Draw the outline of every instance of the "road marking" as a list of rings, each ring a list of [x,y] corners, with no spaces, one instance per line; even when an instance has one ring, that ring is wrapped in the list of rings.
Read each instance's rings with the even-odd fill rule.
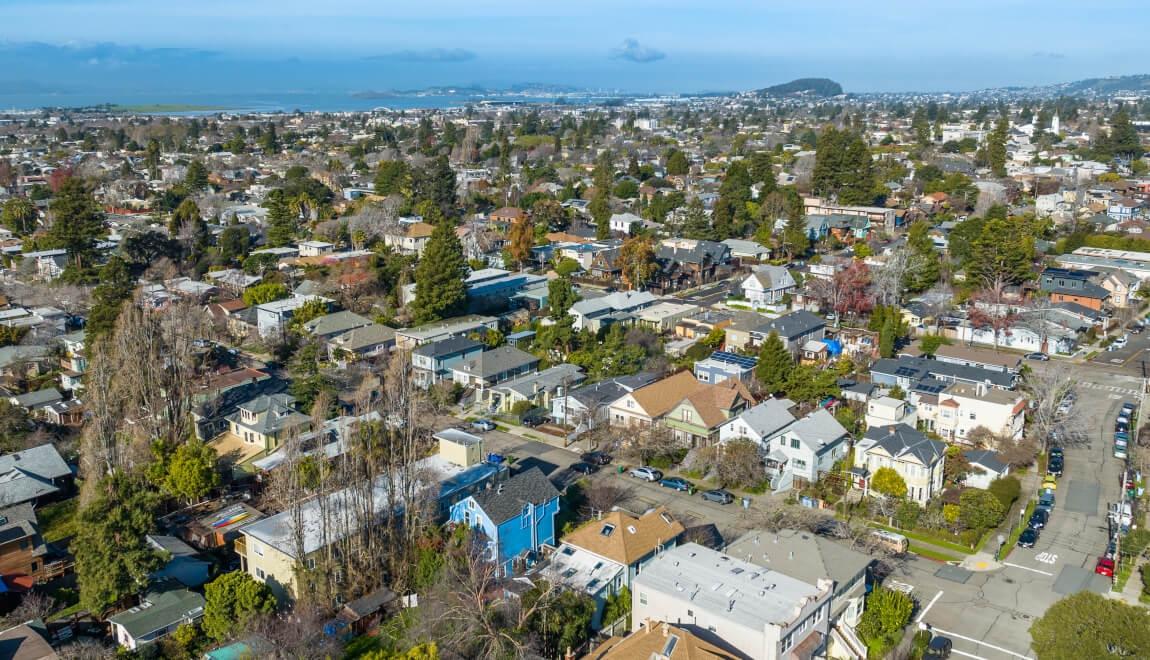
[[[1041,574],[1047,576],[1053,577],[1054,574],[1041,570],[1019,565],[1007,562],[1003,562],[1004,565]]]
[[[1058,555],[1054,553],[1044,552],[1035,556],[1035,559],[1040,562],[1048,564],[1053,564],[1057,562]]]
[[[912,585],[892,580],[887,584],[888,588],[910,595],[914,588]]]
[[[936,627],[932,627],[933,631],[941,634],[960,639],[980,645],[1023,660],[1031,660],[1031,657],[1027,655],[1022,655],[1001,647],[996,646],[980,640],[949,631],[944,630]]]
[[[916,620],[916,623],[921,623],[923,619],[929,611],[938,600],[942,596],[944,592],[940,589],[928,604],[922,611]]]

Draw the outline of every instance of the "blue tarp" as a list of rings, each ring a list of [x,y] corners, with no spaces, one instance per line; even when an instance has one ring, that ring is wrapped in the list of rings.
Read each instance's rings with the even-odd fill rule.
[[[828,356],[834,357],[841,355],[843,351],[841,342],[836,339],[824,339],[820,340],[828,347]]]

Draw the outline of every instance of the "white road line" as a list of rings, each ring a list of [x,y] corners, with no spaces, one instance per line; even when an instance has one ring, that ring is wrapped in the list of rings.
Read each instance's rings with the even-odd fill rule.
[[[990,649],[1024,660],[1031,660],[1031,656],[1019,654],[1004,648],[996,646],[974,638],[969,637],[956,633],[940,629],[932,626],[932,630],[938,633],[970,642],[975,643]]]
[[[1044,571],[1028,567],[1015,564],[1008,562],[1003,562],[1004,565],[1029,571],[1052,577],[1055,574]]]
[[[923,619],[936,602],[942,596],[944,592],[940,589],[928,604],[921,612],[917,619],[916,618],[916,623],[921,623]]]

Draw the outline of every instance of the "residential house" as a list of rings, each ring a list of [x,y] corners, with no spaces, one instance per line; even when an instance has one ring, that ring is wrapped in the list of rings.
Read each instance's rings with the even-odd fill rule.
[[[211,442],[221,456],[235,455],[239,463],[276,450],[289,435],[304,433],[311,429],[312,417],[296,411],[294,397],[286,393],[261,395],[237,405],[236,412],[227,417],[228,432]]]
[[[141,599],[140,604],[108,618],[113,638],[120,646],[135,651],[151,644],[174,632],[179,626],[196,624],[202,617],[206,600],[198,593],[176,587],[169,582],[153,586]]]
[[[655,304],[658,300],[652,293],[645,291],[619,291],[603,296],[581,300],[572,305],[568,313],[574,318],[573,329],[578,330],[588,329],[596,333],[615,323],[631,323],[639,311]]]
[[[743,319],[728,327],[726,337],[726,347],[747,350],[759,348],[764,340],[773,332],[777,333],[789,351],[797,356],[808,342],[823,340],[826,335],[826,320],[806,310],[797,310],[767,321],[765,317]]]
[[[34,416],[39,416],[39,411],[43,408],[55,403],[63,400],[63,396],[55,387],[51,387],[18,395],[9,397],[9,402],[14,406],[22,408]]]
[[[1040,278],[1040,290],[1047,292],[1052,303],[1068,302],[1076,303],[1095,310],[1099,310],[1110,300],[1110,292],[1096,282],[1099,278],[1099,274],[1093,271],[1053,268],[1044,269]]]
[[[684,303],[661,302],[641,310],[637,313],[637,323],[642,327],[647,328],[658,334],[663,334],[672,331],[678,323],[699,311],[698,306]]]
[[[563,363],[538,372],[529,372],[484,389],[478,395],[492,410],[511,412],[519,402],[529,402],[534,407],[550,408],[555,397],[573,387],[578,387],[586,378],[582,368],[574,364]]]
[[[773,307],[782,304],[787,296],[797,289],[797,285],[789,270],[781,266],[761,265],[752,268],[750,275],[742,281],[741,288],[745,297],[752,307],[757,308]]]
[[[397,330],[396,335],[396,345],[399,350],[411,351],[421,346],[453,337],[467,335],[474,333],[484,334],[490,329],[498,330],[499,321],[496,317],[477,315],[467,315],[434,322],[416,327]]]
[[[613,233],[630,235],[636,225],[642,228],[645,224],[644,219],[632,213],[627,212],[622,214],[617,213],[610,215],[609,224],[610,229]]]
[[[818,657],[824,654],[830,631],[830,607],[835,583],[824,576],[812,585],[773,569],[765,570],[757,565],[694,543],[688,543],[663,552],[636,577],[632,594],[632,632],[639,633],[646,620],[692,622],[691,630],[708,641],[723,643],[737,650],[742,657],[766,660]]]
[[[738,380],[748,385],[754,377],[754,370],[758,360],[754,357],[721,351],[715,351],[708,358],[696,362],[693,370],[697,380],[704,383],[718,384],[728,380]]]
[[[331,301],[319,296],[309,295],[311,296],[295,296],[255,306],[259,336],[265,339],[282,338],[286,332],[295,311],[310,301],[317,300],[322,302],[326,305],[330,305]]]
[[[199,558],[195,550],[177,537],[163,535],[148,535],[144,538],[149,545],[167,559],[166,563],[150,575],[151,580],[173,579],[186,587],[197,588],[205,584],[210,578],[212,563]]]
[[[741,380],[732,379],[716,384],[700,383],[696,388],[670,410],[663,420],[666,427],[672,430],[672,434],[676,439],[693,447],[710,445],[718,440],[720,424],[740,414],[755,403],[754,398]]]
[[[338,361],[355,361],[374,358],[389,352],[396,345],[396,330],[387,326],[373,323],[366,326],[350,330],[332,337],[327,343],[329,358]]]
[[[971,365],[916,357],[901,356],[897,358],[884,358],[877,361],[871,368],[872,383],[889,387],[897,386],[906,391],[912,390],[917,382],[928,379],[944,383],[965,383],[969,384],[988,383],[993,387],[1001,389],[1014,389],[1018,375],[1004,371],[988,369]]]
[[[323,341],[329,340],[337,336],[356,329],[374,325],[374,321],[346,310],[317,317],[302,324],[301,329],[310,336]]]
[[[421,387],[427,388],[444,380],[453,379],[452,372],[454,367],[476,358],[483,353],[484,344],[468,337],[460,335],[424,344],[412,351],[413,377],[415,383]]]
[[[963,455],[971,466],[971,470],[962,481],[965,486],[975,488],[987,489],[993,481],[1009,475],[1011,471],[1009,463],[1005,462],[999,454],[990,450],[981,449],[965,450]]]
[[[1123,270],[1113,270],[1105,275],[1099,284],[1110,293],[1110,301],[1115,307],[1122,308],[1135,307],[1139,305],[1140,301],[1137,295],[1142,281],[1134,275]]]
[[[831,471],[835,462],[847,455],[849,434],[827,410],[820,408],[787,426],[774,438],[762,445],[765,456],[765,472],[773,491],[782,492],[792,489],[800,489],[820,481],[822,475]]]
[[[609,422],[612,427],[633,428],[643,428],[652,426],[663,419],[676,406],[701,385],[690,371],[682,371],[673,375],[630,392],[611,403],[609,407]]]
[[[730,250],[732,258],[742,261],[758,262],[766,260],[771,257],[771,248],[762,245],[755,241],[733,238],[722,241]]]
[[[795,405],[792,400],[768,398],[762,402],[745,410],[737,416],[723,423],[719,428],[719,438],[722,443],[738,439],[749,439],[760,445],[764,455],[768,452],[774,440],[782,435],[784,431],[797,420],[791,412]]]
[[[537,370],[540,359],[532,354],[515,347],[505,345],[459,361],[450,367],[453,382],[462,386],[481,389],[488,388],[521,375],[531,373]]]
[[[88,361],[85,348],[85,333],[82,329],[59,337],[63,351],[61,358],[61,388],[71,392],[77,392],[83,388],[82,375],[88,371]]]
[[[835,653],[834,644],[840,644],[848,648],[855,646],[853,631],[860,621],[864,610],[870,569],[875,563],[874,558],[827,537],[802,530],[783,529],[776,532],[751,531],[727,546],[725,550],[731,557],[743,558],[763,569],[773,570],[811,585],[817,585],[819,579],[825,577],[834,581],[834,589],[831,601],[832,647],[828,657],[857,657],[844,650],[840,653]],[[836,633],[848,639],[835,639]]]
[[[559,509],[559,493],[539,468],[534,467],[488,489],[475,493],[459,501],[451,507],[450,520],[480,530],[486,540],[490,559],[496,562],[504,576],[522,572],[515,562],[532,560],[544,545],[555,546],[557,532],[555,522]]]
[[[608,423],[610,404],[625,395],[654,382],[657,378],[652,373],[641,373],[631,376],[624,376],[567,389],[564,393],[557,393],[551,400],[551,418],[557,423],[572,427],[576,435]]]
[[[507,225],[524,221],[528,219],[528,213],[522,209],[515,207],[503,207],[491,212],[489,216],[490,221]]]
[[[560,545],[542,572],[549,580],[566,588],[592,597],[597,605],[592,627],[612,624],[612,621],[600,621],[608,598],[617,594],[625,587],[630,589],[635,576],[660,553],[676,545],[684,534],[686,528],[663,507],[657,507],[638,515],[621,510],[602,512],[595,518],[564,536]]]
[[[52,501],[71,494],[73,490],[74,473],[61,456],[53,444],[47,443],[38,446],[0,456],[0,507],[7,507],[23,503],[37,505]]]
[[[727,646],[706,640],[692,632],[687,626],[655,621],[644,621],[640,631],[623,637],[615,635],[605,641],[585,656],[581,660],[630,660],[636,658],[655,658],[659,660],[690,660],[698,658],[705,658],[709,660],[734,660],[742,655]]]
[[[333,253],[335,248],[334,244],[322,241],[303,241],[298,244],[299,257],[315,257],[327,255]]]
[[[871,429],[854,446],[854,467],[851,472],[855,478],[855,486],[870,494],[870,481],[879,468],[888,467],[894,469],[903,479],[907,486],[907,498],[924,506],[933,497],[942,492],[946,444],[930,439],[924,433],[904,424]]]
[[[816,197],[803,197],[805,216],[818,215],[825,215],[830,216],[834,215],[859,217],[867,220],[881,231],[894,231],[898,218],[895,210],[881,207],[850,206],[835,204]]]
[[[258,322],[255,309],[250,307],[241,299],[208,304],[205,308],[206,313],[211,317],[213,323],[232,337],[241,339],[249,336],[253,329],[258,329]]]
[[[265,517],[263,513],[245,503],[241,502],[217,509],[190,522],[182,533],[184,538],[198,547],[205,549],[223,548],[231,545],[240,535],[240,530],[244,527],[260,520]]]
[[[192,412],[196,437],[202,441],[208,441],[230,429],[227,417],[237,412],[240,405],[264,395],[281,393],[287,389],[287,382],[254,369],[239,369],[222,376],[209,379],[195,397],[197,403]]]
[[[949,441],[964,442],[974,429],[983,428],[998,437],[1017,441],[1023,438],[1027,399],[1018,392],[989,387],[985,384],[955,383],[939,394],[938,413],[934,419],[927,420],[927,428],[936,432]]]
[[[385,246],[389,247],[401,254],[412,256],[421,256],[429,240],[434,229],[433,225],[421,221],[412,223],[401,223],[398,228],[386,232],[383,236]]]
[[[654,277],[653,286],[664,291],[696,286],[716,281],[730,272],[731,251],[727,245],[713,241],[675,238],[665,240],[656,245],[655,254],[659,268]]]
[[[37,517],[32,502],[24,502],[0,509],[0,575],[10,578],[26,575],[34,583],[41,583],[45,578],[45,571],[48,560],[48,549],[40,533]]]
[[[865,416],[865,422],[868,428],[887,426],[902,424],[912,427],[916,426],[918,417],[916,407],[909,402],[887,396],[870,399],[866,402],[867,406]]]

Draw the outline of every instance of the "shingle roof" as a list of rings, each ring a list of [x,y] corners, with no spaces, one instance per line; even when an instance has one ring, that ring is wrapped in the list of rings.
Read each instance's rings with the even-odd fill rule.
[[[539,358],[513,346],[503,346],[491,350],[485,351],[461,364],[454,366],[454,370],[484,379],[539,362]]]
[[[514,476],[495,487],[476,493],[473,497],[477,504],[494,524],[498,525],[520,515],[527,504],[541,505],[559,496],[559,492],[538,467],[533,468]]]
[[[895,425],[869,429],[863,437],[874,442],[876,446],[886,451],[893,459],[908,455],[912,456],[924,465],[929,466],[945,454],[946,447],[944,443],[930,439],[926,435],[907,425],[902,423]]]
[[[1008,465],[995,451],[984,450],[969,450],[962,453],[972,465],[980,466],[992,471],[997,474],[1001,474],[1007,469]]]
[[[684,525],[669,514],[664,506],[651,510],[638,517],[624,511],[611,511],[571,532],[562,539],[563,543],[583,549],[626,566],[643,558],[660,546],[676,538],[685,531]]]
[[[775,331],[784,339],[793,339],[812,332],[826,325],[826,320],[806,310],[798,310],[772,320],[765,325],[765,332]]]
[[[138,639],[150,633],[167,627],[173,624],[202,615],[205,599],[200,594],[184,589],[170,589],[165,591],[149,592],[140,605],[119,613],[109,618],[110,622],[120,625],[134,638]]]
[[[700,383],[690,371],[682,371],[662,380],[634,391],[631,395],[646,414],[653,418],[660,417],[668,412],[691,393],[699,387]]]
[[[418,347],[413,352],[413,354],[428,357],[441,357],[480,348],[484,345],[463,335],[459,335],[439,341],[428,343]]]
[[[787,430],[787,434],[792,434],[813,450],[817,452],[847,436],[849,432],[825,409],[821,408],[797,421]]]
[[[714,428],[731,417],[727,413],[737,405],[740,397],[749,405],[755,400],[740,380],[736,379],[729,379],[717,384],[704,384],[686,397],[700,417],[706,427]]]
[[[22,451],[0,456],[0,505],[9,505],[28,501],[58,491],[52,480],[72,475],[71,470],[52,444],[45,444]]]

